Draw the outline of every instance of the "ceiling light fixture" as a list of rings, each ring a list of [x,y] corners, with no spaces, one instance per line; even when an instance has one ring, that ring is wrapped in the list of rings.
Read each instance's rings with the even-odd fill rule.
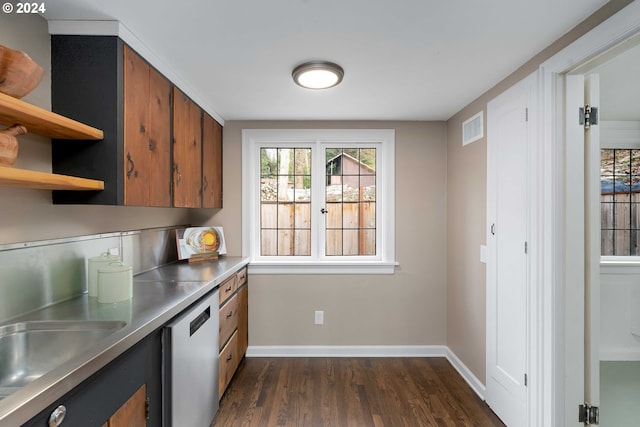
[[[337,85],[342,81],[344,74],[344,70],[338,65],[334,63],[325,61],[309,61],[298,66],[292,71],[292,76],[295,83],[302,87],[312,89],[325,89],[333,87]]]

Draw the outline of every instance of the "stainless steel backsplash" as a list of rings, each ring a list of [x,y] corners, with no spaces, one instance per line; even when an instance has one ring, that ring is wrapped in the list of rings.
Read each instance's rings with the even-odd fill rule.
[[[0,324],[18,316],[82,294],[87,292],[87,259],[115,248],[119,251],[125,264],[132,265],[134,275],[177,260],[175,234],[175,227],[170,227],[84,236],[78,237],[4,245],[0,245]]]

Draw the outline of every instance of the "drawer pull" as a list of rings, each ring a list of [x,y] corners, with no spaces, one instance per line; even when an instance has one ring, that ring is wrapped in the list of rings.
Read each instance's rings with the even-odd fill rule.
[[[130,153],[127,153],[127,160],[129,167],[127,171],[127,178],[130,179],[132,174],[133,173],[135,169],[135,165]],[[137,174],[136,172],[136,176],[137,178]]]
[[[230,353],[226,360],[226,362],[230,362],[233,358],[233,354],[231,353]]]
[[[230,311],[226,317],[228,319],[232,317],[233,315],[233,311]]]
[[[231,291],[232,290],[232,286],[230,285],[226,290],[225,288],[225,292],[227,292],[227,293]]]

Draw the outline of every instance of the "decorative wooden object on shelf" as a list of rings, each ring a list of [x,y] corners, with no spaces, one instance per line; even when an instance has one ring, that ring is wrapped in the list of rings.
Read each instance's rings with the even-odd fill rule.
[[[100,140],[104,138],[102,130],[89,126],[52,112],[48,111],[2,93],[0,93],[0,124],[11,126],[15,124],[20,124],[26,127],[29,132],[52,138],[59,139]]]
[[[104,190],[104,182],[95,180],[50,173],[33,171],[8,167],[0,166],[0,186],[4,186],[36,189],[59,190]]]
[[[19,149],[19,145],[16,137],[19,135],[23,135],[27,133],[27,129],[21,125],[16,125],[4,130],[0,130],[0,166],[13,166],[17,158]]]
[[[0,45],[0,92],[16,98],[21,98],[36,88],[41,81],[44,75],[44,71],[42,67],[30,58],[25,52],[13,49]]]

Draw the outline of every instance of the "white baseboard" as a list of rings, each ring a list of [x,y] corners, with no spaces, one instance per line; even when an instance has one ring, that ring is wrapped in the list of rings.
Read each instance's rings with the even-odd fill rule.
[[[453,366],[479,397],[484,401],[485,400],[486,387],[471,371],[455,354],[452,350],[447,347],[447,353],[446,357]]]
[[[453,366],[479,397],[484,400],[486,387],[447,346],[431,346],[424,346],[248,346],[246,357],[445,357]]]
[[[250,346],[247,351],[247,357],[446,357],[447,346]]]

